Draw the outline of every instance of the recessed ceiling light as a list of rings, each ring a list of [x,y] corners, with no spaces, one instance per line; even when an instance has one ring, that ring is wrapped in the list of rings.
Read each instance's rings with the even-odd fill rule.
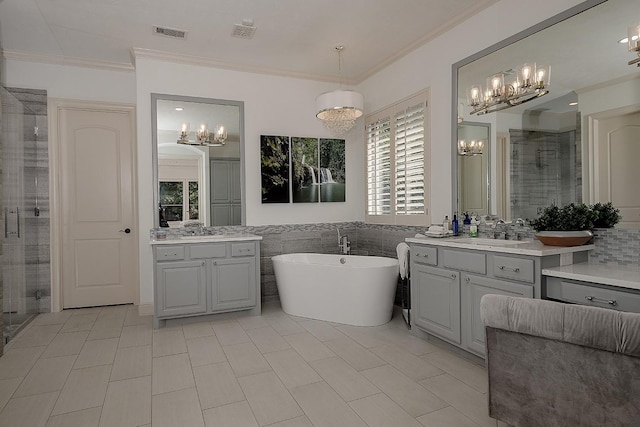
[[[622,38],[624,39],[619,40],[619,43],[624,44],[628,43],[628,37]],[[634,35],[633,37],[632,35],[632,41],[634,41],[638,40],[638,35]]]
[[[178,111],[183,111],[183,107],[175,107],[175,110]]]
[[[578,105],[578,102],[577,102],[573,101],[575,102],[571,102],[567,105],[572,106]]]

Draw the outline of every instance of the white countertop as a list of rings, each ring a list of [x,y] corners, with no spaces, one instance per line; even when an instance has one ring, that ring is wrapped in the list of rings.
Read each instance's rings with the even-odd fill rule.
[[[542,270],[542,275],[589,282],[640,290],[640,266],[627,265],[584,263],[578,263],[560,267],[547,268]]]
[[[475,238],[461,237],[433,238],[429,237],[415,237],[404,239],[408,243],[423,244],[455,248],[479,250],[492,252],[538,256],[543,256],[572,253],[590,250],[596,248],[593,244],[569,247],[551,246],[545,245],[538,241],[507,241],[496,239]]]
[[[165,239],[159,240],[154,239],[150,240],[150,245],[184,244],[207,243],[220,243],[238,241],[249,241],[262,240],[262,236],[242,233],[236,234],[207,235],[185,236],[169,236]]]

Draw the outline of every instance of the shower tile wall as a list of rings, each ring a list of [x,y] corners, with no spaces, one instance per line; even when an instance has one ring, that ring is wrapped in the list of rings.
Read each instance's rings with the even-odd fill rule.
[[[511,153],[511,169],[510,173],[511,189],[511,202],[512,218],[536,218],[540,210],[551,204],[556,204],[560,206],[581,201],[581,182],[577,179],[581,174],[580,155],[576,142],[576,131],[561,132],[557,133],[549,132],[516,130],[510,129]]]

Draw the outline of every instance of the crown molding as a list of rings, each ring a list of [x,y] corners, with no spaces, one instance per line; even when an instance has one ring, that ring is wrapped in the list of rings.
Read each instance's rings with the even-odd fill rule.
[[[268,68],[233,64],[215,60],[176,53],[134,47],[131,50],[132,63],[135,65],[136,58],[146,58],[155,60],[213,68],[224,69],[242,72],[271,75],[283,77],[288,77],[309,80],[335,83],[339,83],[338,77],[333,77],[324,75],[295,72]],[[357,84],[350,81],[346,84]]]
[[[132,64],[111,61],[107,61],[55,55],[28,53],[30,52],[6,50],[1,50],[2,56],[7,59],[19,61],[44,63],[56,65],[63,65],[90,68],[113,71],[128,72],[133,72],[134,68]]]

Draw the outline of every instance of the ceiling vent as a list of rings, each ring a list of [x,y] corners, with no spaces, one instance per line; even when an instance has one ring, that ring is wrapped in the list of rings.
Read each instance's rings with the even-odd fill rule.
[[[232,32],[232,36],[240,38],[249,39],[253,38],[256,28],[253,24],[253,20],[248,19],[244,19],[241,24],[235,24]]]
[[[153,33],[156,35],[180,39],[186,39],[187,31],[169,28],[164,27],[154,26],[153,29]]]

